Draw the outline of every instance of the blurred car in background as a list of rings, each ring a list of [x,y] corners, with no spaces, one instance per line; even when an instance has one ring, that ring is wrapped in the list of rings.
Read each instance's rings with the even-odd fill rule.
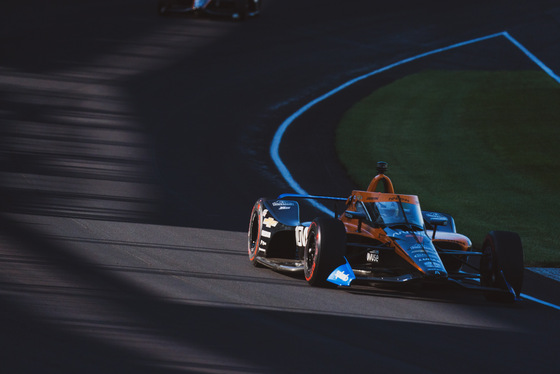
[[[165,15],[175,13],[202,15],[225,16],[238,20],[243,20],[249,17],[257,16],[261,11],[262,0],[158,0],[157,7],[159,15]]]

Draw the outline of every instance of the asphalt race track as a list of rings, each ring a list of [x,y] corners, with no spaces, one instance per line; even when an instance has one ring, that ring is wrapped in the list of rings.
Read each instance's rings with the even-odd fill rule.
[[[525,300],[509,305],[488,302],[479,294],[448,287],[359,287],[341,290],[311,288],[300,278],[250,266],[246,252],[246,231],[252,203],[258,198],[292,191],[269,156],[270,143],[280,125],[303,106],[349,80],[413,56],[505,30],[555,72],[560,74],[560,5],[555,1],[392,2],[315,0],[295,1],[265,0],[262,16],[242,23],[228,20],[156,15],[156,0],[48,0],[0,4],[0,366],[3,373],[290,373],[308,372],[467,373],[557,373],[560,369],[557,351],[560,333],[560,283],[526,270],[524,293],[553,305],[549,306]],[[541,69],[506,38],[497,37],[412,61],[363,80],[313,107],[290,125],[281,142],[280,155],[296,181],[310,193],[345,196],[354,187],[335,157],[332,136],[338,119],[353,103],[378,88],[408,74],[427,69]]]

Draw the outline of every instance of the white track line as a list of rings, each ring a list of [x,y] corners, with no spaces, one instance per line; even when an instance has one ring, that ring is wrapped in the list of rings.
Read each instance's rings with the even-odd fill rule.
[[[279,156],[279,149],[282,138],[288,127],[299,117],[315,105],[323,101],[355,83],[391,69],[398,66],[432,55],[479,42],[498,37],[504,37],[519,49],[538,66],[552,78],[560,84],[560,77],[506,31],[498,33],[458,43],[445,47],[437,49],[398,61],[394,63],[355,78],[311,101],[302,107],[286,119],[277,130],[273,138],[270,148],[270,156],[285,180],[296,193],[308,195],[307,191],[305,191],[293,177],[288,169]],[[522,294],[523,298],[529,300],[560,310],[560,306],[555,305],[532,297],[528,295]],[[314,205],[318,208],[330,214],[332,212],[322,204],[315,202]]]

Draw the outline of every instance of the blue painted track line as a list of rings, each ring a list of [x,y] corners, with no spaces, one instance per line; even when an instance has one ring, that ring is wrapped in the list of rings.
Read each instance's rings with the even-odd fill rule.
[[[479,42],[498,37],[504,37],[516,46],[529,58],[544,71],[560,84],[560,77],[549,68],[533,54],[507,32],[501,32],[486,36],[458,43],[452,45],[427,52],[405,59],[399,61],[376,70],[353,79],[345,83],[308,103],[285,120],[277,130],[273,138],[270,148],[270,156],[285,180],[298,194],[309,194],[295,180],[279,156],[279,147],[283,136],[287,129],[295,120],[312,107],[355,83],[404,64],[432,55]]]
[[[532,297],[532,296],[521,293],[520,295],[522,299],[524,299],[532,301],[549,307],[553,308],[557,310],[560,310],[560,306]]]
[[[517,47],[538,66],[550,76],[558,83],[560,83],[560,77],[556,74],[547,66],[533,54],[507,32],[503,32],[502,35],[505,37],[513,44]]]
[[[441,48],[399,61],[371,72],[353,79],[347,82],[319,97],[313,100],[298,110],[285,120],[277,130],[273,138],[270,149],[270,155],[281,174],[289,185],[299,194],[308,194],[295,180],[279,156],[279,147],[283,136],[288,127],[300,116],[312,107],[348,87],[358,82],[398,66],[435,54],[478,42],[504,35],[504,32],[491,35],[452,45],[447,47]]]

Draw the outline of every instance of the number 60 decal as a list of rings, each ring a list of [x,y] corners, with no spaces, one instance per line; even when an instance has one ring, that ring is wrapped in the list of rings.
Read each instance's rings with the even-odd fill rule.
[[[295,241],[297,246],[300,247],[305,247],[307,243],[307,237],[309,229],[309,227],[303,226],[296,226],[295,229]]]

